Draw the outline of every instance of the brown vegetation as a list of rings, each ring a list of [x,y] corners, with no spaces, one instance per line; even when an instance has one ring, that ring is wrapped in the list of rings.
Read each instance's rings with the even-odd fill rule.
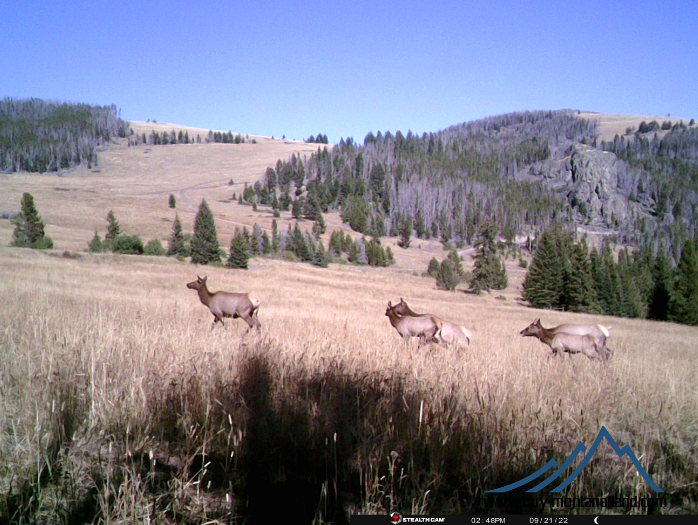
[[[62,515],[77,521],[225,522],[265,512],[270,502],[296,510],[303,521],[343,519],[345,512],[402,513],[541,512],[537,509],[485,507],[479,499],[483,492],[522,479],[553,457],[561,462],[580,440],[589,445],[603,424],[621,445],[628,444],[672,504],[665,512],[696,512],[695,429],[698,333],[694,327],[614,318],[615,358],[604,367],[587,360],[578,361],[574,371],[565,360],[546,360],[539,344],[517,336],[531,310],[481,296],[437,291],[428,279],[383,270],[380,278],[354,267],[335,266],[330,269],[266,260],[244,274],[220,268],[206,269],[221,288],[253,289],[265,299],[267,319],[260,337],[234,338],[245,330],[237,324],[226,332],[203,330],[209,317],[183,286],[192,266],[169,259],[98,254],[58,257],[25,249],[0,248],[0,296],[12,299],[0,303],[0,374],[3,439],[0,444],[0,513],[18,512],[39,517]],[[472,327],[479,336],[466,354],[448,346],[405,350],[381,314],[386,299],[407,289],[419,294],[421,307]],[[593,461],[567,491],[567,496],[652,496],[627,459],[620,459],[603,443]],[[550,321],[600,322],[603,317],[549,312]],[[131,293],[147,287],[147,296]]]

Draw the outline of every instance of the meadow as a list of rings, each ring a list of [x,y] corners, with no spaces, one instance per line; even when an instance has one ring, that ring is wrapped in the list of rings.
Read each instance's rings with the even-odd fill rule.
[[[654,481],[666,491],[666,513],[696,513],[696,402],[698,330],[664,323],[535,311],[512,301],[436,290],[431,279],[395,272],[336,265],[325,271],[305,264],[259,259],[249,272],[199,266],[164,258],[0,248],[0,310],[0,381],[3,424],[0,446],[0,513],[21,522],[74,523],[223,523],[259,519],[272,501],[293,510],[307,522],[347,521],[349,513],[456,513],[541,512],[530,508],[485,508],[484,492],[522,479],[554,457],[561,463],[581,439],[589,447],[603,424],[621,446],[628,443]],[[604,365],[576,355],[571,359],[548,359],[548,348],[517,333],[539,315],[547,326],[566,321],[602,321],[611,326],[614,358]],[[384,315],[386,303],[402,296],[418,311],[428,311],[467,326],[475,337],[470,348],[404,346]],[[564,495],[572,497],[654,496],[627,458],[619,459],[606,442]],[[206,273],[211,290],[254,291],[261,299],[261,334],[245,334],[247,325],[237,319],[211,331],[212,316],[185,283]],[[601,512],[643,512],[648,509],[627,508]]]
[[[232,202],[231,193],[256,180],[276,158],[313,151],[317,145],[259,138],[257,143],[104,148],[99,167],[55,175],[0,174],[0,210],[17,210],[22,191],[31,191],[57,249],[42,252],[8,247],[12,229],[8,220],[0,220],[0,501],[1,523],[216,523],[261,522],[271,510],[293,510],[305,523],[347,522],[351,514],[552,513],[698,513],[696,446],[698,434],[698,329],[674,324],[530,309],[518,302],[524,271],[508,260],[509,285],[505,291],[479,295],[436,290],[434,279],[420,276],[432,256],[446,257],[439,243],[414,239],[411,249],[402,250],[389,238],[398,264],[385,269],[333,264],[328,269],[262,258],[251,259],[249,271],[197,266],[170,258],[87,253],[85,249],[96,228],[104,235],[107,211],[113,208],[125,233],[166,240],[176,211],[189,232],[199,200],[206,197],[214,212],[221,245],[226,248],[235,224],[271,226],[271,214]],[[603,425],[621,446],[629,445],[649,475],[665,492],[653,493],[627,457],[619,458],[605,441],[577,479],[561,494],[568,497],[665,497],[662,508],[535,508],[506,498],[491,506],[484,493],[532,474],[553,457],[561,464],[581,440],[589,447]],[[518,332],[539,316],[546,327],[564,323],[602,323],[611,328],[612,359],[603,365],[578,355],[568,359],[548,359],[549,350],[537,340],[520,337]],[[387,303],[402,297],[417,311],[432,313],[467,327],[475,337],[467,350],[443,345],[418,348],[415,340],[406,348],[384,314]],[[211,331],[212,316],[185,284],[207,274],[209,289],[255,293],[260,299],[261,332],[246,334],[247,324],[233,319]],[[328,232],[342,226],[337,214],[327,214]],[[175,211],[166,204],[170,192],[178,197]],[[291,218],[284,212],[279,229],[285,229]]]

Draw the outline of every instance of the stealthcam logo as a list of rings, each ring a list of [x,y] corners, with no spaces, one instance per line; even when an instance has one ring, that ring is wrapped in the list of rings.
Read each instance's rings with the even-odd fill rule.
[[[629,446],[619,447],[614,439],[603,425],[591,447],[572,474],[563,482],[550,491],[554,493],[560,492],[573,482],[592,458],[603,438],[605,438],[619,457],[626,455],[630,458],[638,472],[655,492],[664,492],[651,478],[644,469]],[[574,461],[579,454],[587,451],[587,447],[580,441],[564,463],[541,483],[526,491],[528,493],[538,492],[549,485],[565,471]],[[488,491],[486,493],[504,493],[522,486],[542,476],[548,471],[558,465],[556,459],[551,459],[540,469],[527,477],[509,485]]]

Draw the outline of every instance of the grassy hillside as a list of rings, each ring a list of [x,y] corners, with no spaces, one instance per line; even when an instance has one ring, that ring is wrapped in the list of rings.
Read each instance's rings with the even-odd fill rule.
[[[667,506],[653,511],[673,514],[698,512],[695,415],[698,411],[698,329],[675,324],[529,309],[517,303],[524,271],[508,260],[509,286],[505,291],[479,296],[437,290],[433,279],[419,276],[432,256],[446,257],[440,243],[415,239],[407,251],[393,246],[398,264],[385,269],[332,264],[329,269],[259,258],[245,271],[196,266],[169,258],[84,253],[96,227],[104,235],[108,210],[113,208],[125,232],[166,239],[176,211],[190,233],[197,204],[204,197],[214,211],[221,245],[227,246],[236,224],[270,226],[271,216],[230,201],[232,192],[255,180],[279,158],[316,151],[316,145],[255,136],[257,144],[197,144],[131,148],[116,142],[99,151],[100,166],[57,175],[0,174],[0,210],[18,210],[22,192],[30,191],[57,249],[44,252],[7,247],[13,231],[8,220],[0,220],[0,331],[0,522],[83,523],[87,522],[232,523],[257,519],[271,504],[294,509],[305,522],[346,521],[349,513],[541,513],[541,508],[489,506],[482,500],[483,492],[520,480],[554,457],[560,464],[581,440],[589,447],[603,424],[622,446],[628,443],[654,481],[663,488]],[[566,322],[599,322],[611,327],[612,360],[603,365],[583,358],[548,360],[549,349],[517,333],[538,316],[546,327]],[[417,311],[430,312],[467,327],[475,337],[470,348],[406,348],[384,315],[387,302],[402,297]],[[605,442],[579,478],[563,494],[569,497],[657,497],[637,475],[628,458],[619,459]],[[247,325],[231,318],[211,332],[212,315],[185,284],[206,274],[211,290],[252,292],[261,298],[261,334],[244,335]],[[647,508],[590,509],[598,513],[645,513]],[[328,233],[341,224],[339,216],[328,214]],[[590,510],[547,507],[544,512],[586,512]],[[167,207],[170,192],[177,197],[177,210]]]

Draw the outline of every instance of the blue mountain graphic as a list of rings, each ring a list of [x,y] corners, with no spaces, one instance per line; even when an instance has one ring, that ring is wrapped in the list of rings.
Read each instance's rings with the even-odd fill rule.
[[[578,466],[566,480],[551,491],[556,493],[561,491],[574,481],[592,458],[603,438],[605,438],[619,457],[627,455],[631,460],[638,472],[655,492],[664,492],[654,482],[644,469],[628,444],[621,448],[603,425],[591,447]],[[587,451],[586,446],[580,441],[564,463],[542,482],[525,492],[537,492],[549,485],[570,466],[579,454]],[[504,493],[519,487],[541,476],[558,464],[555,459],[551,459],[540,469],[534,473],[512,484],[485,492]]]

